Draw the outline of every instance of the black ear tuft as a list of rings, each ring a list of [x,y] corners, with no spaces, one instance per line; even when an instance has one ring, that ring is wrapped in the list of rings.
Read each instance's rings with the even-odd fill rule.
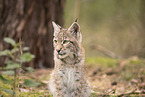
[[[79,21],[78,20],[78,18],[76,18],[75,22]]]

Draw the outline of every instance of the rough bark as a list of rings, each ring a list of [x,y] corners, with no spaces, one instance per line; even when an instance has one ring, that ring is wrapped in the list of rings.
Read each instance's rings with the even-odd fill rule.
[[[36,68],[47,67],[52,67],[53,65],[53,49],[52,42],[53,34],[53,30],[51,22],[53,20],[57,22],[58,24],[63,25],[63,9],[65,0],[0,0],[0,50],[2,50],[6,48],[10,48],[10,46],[5,44],[3,41],[4,36],[5,37],[9,37],[12,38],[17,41],[21,38],[24,43],[24,45],[30,47],[30,52],[35,55],[36,58],[32,61],[29,65]],[[2,58],[0,58],[0,66],[4,65],[3,64],[4,59]]]

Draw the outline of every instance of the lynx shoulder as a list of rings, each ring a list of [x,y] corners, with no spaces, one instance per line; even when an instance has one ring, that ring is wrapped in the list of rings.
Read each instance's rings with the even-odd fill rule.
[[[54,22],[52,22],[54,29],[54,36],[53,40],[54,50],[54,59],[55,65],[54,70],[51,75],[51,77],[49,83],[49,88],[54,97],[89,97],[90,93],[90,90],[87,79],[85,75],[85,69],[84,65],[85,59],[85,53],[84,49],[81,45],[82,37],[79,24],[76,22],[75,22],[67,29],[62,28]]]

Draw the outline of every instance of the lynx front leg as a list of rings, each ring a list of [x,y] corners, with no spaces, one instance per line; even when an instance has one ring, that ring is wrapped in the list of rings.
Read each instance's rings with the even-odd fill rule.
[[[66,91],[66,87],[64,86],[62,78],[57,75],[54,74],[56,73],[52,73],[49,84],[49,88],[51,92],[53,95],[53,97],[68,97],[64,95],[68,94],[64,91]]]
[[[71,93],[71,97],[82,97],[81,92],[82,91],[78,88]]]
[[[82,88],[78,89],[72,92],[70,97],[89,97],[90,93],[90,91],[88,90],[79,90]]]
[[[90,95],[90,89],[86,83],[87,82],[81,82],[84,81],[83,79],[82,81],[78,81],[77,85],[75,86],[79,86],[73,91],[72,90],[71,97],[89,97]]]
[[[62,78],[57,78],[55,82],[56,86],[56,97],[71,97],[69,94],[69,93],[66,86],[63,81]]]

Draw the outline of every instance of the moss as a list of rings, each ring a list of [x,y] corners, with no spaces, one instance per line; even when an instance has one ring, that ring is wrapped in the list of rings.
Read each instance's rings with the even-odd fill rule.
[[[140,64],[144,63],[144,61],[140,59],[136,60],[131,60],[130,59],[129,64]]]
[[[117,63],[118,65],[118,60],[110,58],[104,57],[96,57],[92,58],[86,58],[86,64],[97,64],[103,66],[112,67],[116,65]]]

